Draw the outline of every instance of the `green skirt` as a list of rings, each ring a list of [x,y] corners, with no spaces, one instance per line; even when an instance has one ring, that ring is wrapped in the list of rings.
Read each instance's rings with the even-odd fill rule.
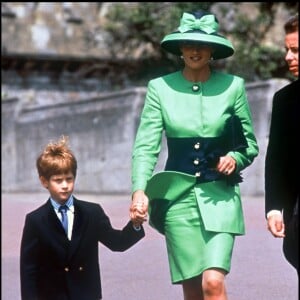
[[[227,274],[230,270],[232,253],[234,243],[235,235],[230,233],[206,231],[204,227],[194,191],[192,188],[188,194],[181,197],[170,206],[166,214],[165,223],[165,236],[167,248],[170,271],[172,283],[175,284],[202,274],[204,270],[211,268],[218,268],[223,269]]]

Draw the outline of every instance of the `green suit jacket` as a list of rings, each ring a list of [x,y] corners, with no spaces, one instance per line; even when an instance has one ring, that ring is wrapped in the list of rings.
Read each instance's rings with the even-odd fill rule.
[[[244,152],[232,151],[228,152],[237,162],[236,172],[239,172],[251,164],[258,153],[258,146],[254,133],[251,114],[245,91],[244,80],[237,76],[212,71],[209,80],[203,83],[198,81],[198,91],[193,90],[194,83],[189,81],[184,78],[181,71],[154,79],[149,82],[144,106],[133,149],[132,166],[132,191],[145,190],[150,200],[150,211],[152,199],[164,199],[172,202],[182,195],[179,186],[185,185],[187,189],[194,189],[197,200],[206,229],[214,231],[232,232],[238,234],[244,234],[244,221],[240,197],[239,185],[231,186],[220,180],[205,183],[197,184],[194,176],[184,174],[176,172],[165,172],[163,181],[160,175],[151,180],[161,147],[162,134],[165,133],[166,137],[178,138],[195,137],[217,137],[222,135],[226,121],[232,114],[239,117],[248,146]],[[191,176],[194,180],[192,184],[190,180],[184,180],[184,176]],[[184,182],[178,185],[178,180]],[[166,176],[171,178],[167,180]],[[174,185],[174,176],[176,177]]]

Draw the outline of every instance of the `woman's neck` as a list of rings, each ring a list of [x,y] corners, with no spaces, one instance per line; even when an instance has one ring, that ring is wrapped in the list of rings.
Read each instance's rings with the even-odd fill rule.
[[[211,70],[209,66],[207,66],[207,67],[199,69],[192,69],[185,67],[184,66],[183,72],[182,72],[185,79],[192,82],[204,82],[208,80],[211,74]]]

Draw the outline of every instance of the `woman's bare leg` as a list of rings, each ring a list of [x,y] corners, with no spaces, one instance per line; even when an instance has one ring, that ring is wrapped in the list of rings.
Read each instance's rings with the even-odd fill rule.
[[[227,295],[225,285],[225,276],[226,272],[224,270],[220,269],[208,269],[203,272],[203,276],[202,285],[203,290],[204,300],[227,300]]]
[[[182,286],[183,288],[184,300],[204,300],[203,296],[202,287],[202,277],[201,275],[196,277],[183,281]]]
[[[202,275],[183,281],[182,283],[184,298],[184,300],[227,300],[227,295],[225,285],[225,271],[220,269],[209,269],[204,271]]]

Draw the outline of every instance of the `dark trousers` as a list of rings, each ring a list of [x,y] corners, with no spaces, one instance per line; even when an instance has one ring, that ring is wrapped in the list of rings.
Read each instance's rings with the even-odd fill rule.
[[[286,223],[285,233],[285,237],[283,241],[283,252],[288,262],[297,270],[299,276],[299,224],[298,205],[298,201],[297,203],[294,212],[294,213],[290,221]]]

